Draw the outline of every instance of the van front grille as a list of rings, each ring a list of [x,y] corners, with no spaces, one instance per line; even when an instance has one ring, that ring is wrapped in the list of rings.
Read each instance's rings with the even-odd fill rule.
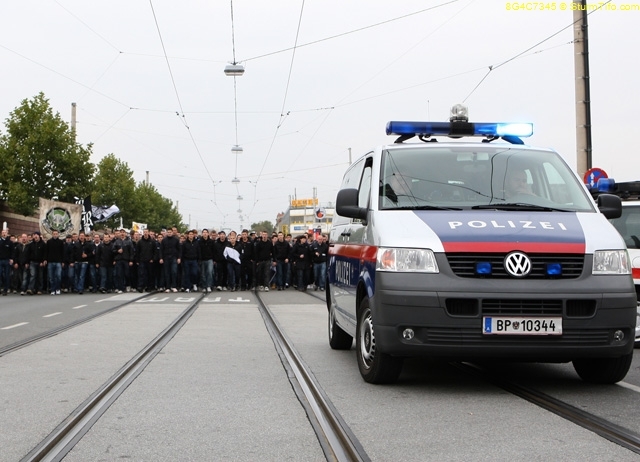
[[[475,278],[493,278],[497,279],[512,278],[507,272],[504,266],[504,260],[507,254],[505,253],[447,253],[446,256],[449,264],[454,274],[460,277]],[[532,264],[532,268],[529,274],[524,278],[535,279],[568,279],[577,278],[582,274],[584,263],[584,255],[578,254],[528,254]],[[476,271],[476,265],[481,262],[491,264],[491,274],[478,275]],[[547,264],[559,264],[561,268],[561,273],[556,276],[549,276],[547,273]]]

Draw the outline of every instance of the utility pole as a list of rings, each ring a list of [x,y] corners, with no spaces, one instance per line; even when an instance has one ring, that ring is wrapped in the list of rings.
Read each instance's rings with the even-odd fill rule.
[[[75,140],[76,132],[76,110],[77,106],[75,102],[71,102],[71,129],[73,133]]]
[[[586,0],[580,0],[580,8],[575,9],[573,13],[574,37],[574,58],[575,82],[576,128],[577,171],[580,177],[584,176],[585,172],[592,167],[592,145],[591,128],[589,71],[587,9]]]

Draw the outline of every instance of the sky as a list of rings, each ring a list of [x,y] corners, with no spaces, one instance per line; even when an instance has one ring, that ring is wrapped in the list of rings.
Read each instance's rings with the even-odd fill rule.
[[[93,164],[112,153],[128,165],[138,183],[147,177],[162,195],[174,201],[189,227],[239,230],[266,219],[275,223],[277,213],[287,211],[291,199],[317,198],[322,205],[331,206],[348,163],[379,145],[393,142],[384,132],[388,120],[448,120],[450,106],[461,102],[469,107],[470,122],[533,122],[535,134],[525,143],[555,149],[576,169],[576,119],[573,18],[569,2],[508,2],[497,0],[180,0],[4,0],[0,7],[0,131],[4,132],[4,122],[21,102],[43,92],[62,119],[71,122],[71,103],[77,103],[77,142],[93,145]],[[628,11],[626,3],[612,1],[597,11],[595,2],[587,2],[593,155],[593,164],[620,182],[640,179],[640,150],[631,145],[640,126],[638,71],[640,7]],[[233,62],[245,66],[244,76],[225,76],[224,67]],[[242,147],[242,154],[231,153],[235,145]],[[514,4],[531,8],[514,10]]]

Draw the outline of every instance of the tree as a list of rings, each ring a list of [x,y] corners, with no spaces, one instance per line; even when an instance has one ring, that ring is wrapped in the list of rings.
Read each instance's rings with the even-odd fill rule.
[[[0,200],[5,200],[15,212],[25,215],[31,215],[38,208],[39,197],[74,203],[74,197],[84,197],[90,192],[94,166],[90,161],[92,145],[84,147],[76,142],[74,132],[58,113],[54,114],[48,100],[42,92],[30,100],[24,99],[5,121],[6,131],[0,138]]]
[[[121,213],[104,222],[105,227],[113,228],[119,226],[120,217],[125,226],[129,227],[133,221],[141,223],[146,223],[149,229],[156,230],[176,225],[179,229],[185,229],[181,216],[172,201],[162,196],[153,185],[142,182],[136,185],[132,171],[126,162],[120,160],[113,154],[109,154],[99,162],[92,195],[92,203],[96,205],[117,205]]]
[[[186,228],[182,222],[182,218],[177,209],[171,200],[164,197],[158,192],[154,186],[145,182],[140,182],[136,188],[135,194],[136,200],[136,221],[147,224],[147,227],[152,230],[158,231],[164,228],[175,226],[182,230]]]
[[[272,222],[268,221],[269,220],[265,220],[260,222],[254,223],[251,225],[251,229],[257,232],[258,233],[264,230],[265,230],[270,234],[274,232],[275,231],[275,227]]]
[[[140,221],[136,217],[136,199],[135,195],[136,183],[133,177],[133,173],[126,162],[121,161],[113,154],[107,154],[98,164],[92,194],[92,204],[109,206],[114,204],[120,209],[120,213],[104,222],[105,226],[113,228],[117,227],[121,217],[124,223],[129,223],[132,221]]]

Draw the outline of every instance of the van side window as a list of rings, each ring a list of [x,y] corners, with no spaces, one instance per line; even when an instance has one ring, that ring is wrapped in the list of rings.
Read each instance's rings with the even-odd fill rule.
[[[371,191],[371,182],[372,174],[371,159],[369,159],[366,164],[365,167],[360,185],[358,199],[358,206],[364,208],[369,208],[369,199]]]
[[[362,173],[365,163],[366,158],[362,158],[354,163],[349,169],[345,175],[341,184],[340,189],[354,188],[358,189],[362,175]]]

